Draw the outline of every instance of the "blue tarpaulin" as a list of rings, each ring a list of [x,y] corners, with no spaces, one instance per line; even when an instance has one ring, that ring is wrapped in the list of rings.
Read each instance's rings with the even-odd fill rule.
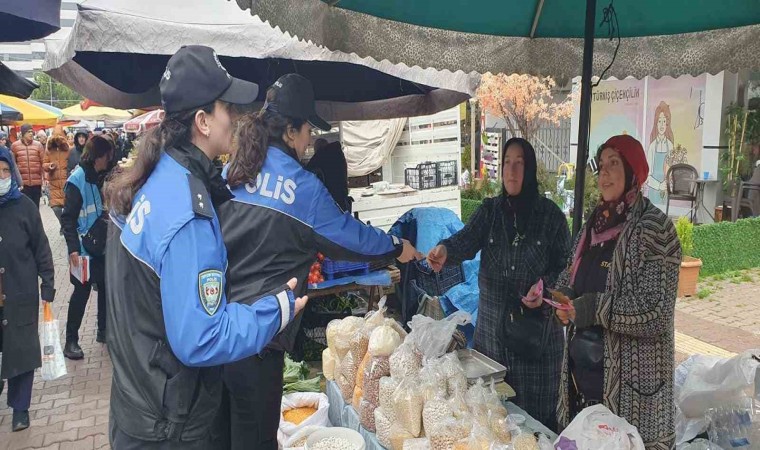
[[[445,208],[415,208],[404,214],[394,225],[388,233],[410,240],[424,256],[442,240],[447,238],[462,229],[464,225],[454,212]],[[465,281],[453,287],[440,296],[441,304],[445,314],[449,315],[458,310],[465,311],[471,314],[473,325],[476,323],[479,298],[478,276],[480,263],[480,253],[471,261],[467,261],[462,264]]]

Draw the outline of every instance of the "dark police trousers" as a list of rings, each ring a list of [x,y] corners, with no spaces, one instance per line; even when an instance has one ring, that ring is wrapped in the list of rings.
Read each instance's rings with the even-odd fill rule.
[[[229,424],[229,448],[233,450],[249,449],[264,450],[278,450],[277,435],[280,419],[284,358],[284,352],[275,350],[266,349],[259,354],[224,366],[223,377],[225,387],[222,404],[222,416],[228,414],[227,420]]]

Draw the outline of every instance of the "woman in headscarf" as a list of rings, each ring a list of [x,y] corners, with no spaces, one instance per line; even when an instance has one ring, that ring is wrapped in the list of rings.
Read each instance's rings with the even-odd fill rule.
[[[29,427],[29,409],[34,379],[34,369],[41,367],[41,354],[38,333],[38,321],[39,299],[49,302],[54,300],[54,267],[51,253],[38,208],[29,198],[21,194],[12,156],[9,151],[0,148],[0,325],[0,351],[2,355],[2,366],[0,370],[0,379],[8,379],[7,405],[13,409],[12,430],[19,431]],[[0,392],[2,392],[2,381],[0,381]],[[43,281],[39,285],[38,278]]]
[[[566,219],[555,203],[539,194],[535,152],[529,141],[514,137],[505,144],[502,165],[503,192],[499,197],[486,199],[463,229],[431,250],[427,261],[437,272],[446,264],[457,264],[475,257],[476,253],[482,250],[479,278],[480,298],[474,345],[477,350],[508,367],[507,381],[517,392],[516,403],[549,428],[555,428],[563,336],[562,329],[554,318],[550,306],[542,301],[544,293],[539,286],[551,287],[567,264],[569,256],[570,235]]]
[[[672,449],[675,436],[673,399],[674,351],[674,312],[681,255],[680,244],[672,221],[639,192],[650,170],[640,142],[627,134],[610,138],[598,151],[600,201],[593,214],[579,235],[571,265],[561,276],[558,284],[564,287],[554,296],[573,307],[569,311],[557,310],[557,315],[569,328],[563,364],[558,421],[565,428],[575,415],[586,407],[601,403],[638,428],[647,448]]]

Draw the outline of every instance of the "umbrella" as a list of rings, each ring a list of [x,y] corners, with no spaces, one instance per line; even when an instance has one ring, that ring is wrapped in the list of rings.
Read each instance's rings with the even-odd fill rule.
[[[23,119],[23,115],[17,110],[5,104],[0,103],[0,126],[10,125],[14,122],[19,121]]]
[[[0,4],[0,42],[19,42],[39,39],[54,33],[60,29],[60,20],[61,0],[3,0]]]
[[[124,131],[134,133],[140,133],[160,124],[164,116],[164,111],[159,109],[152,111],[146,113],[129,120],[123,124]]]
[[[584,0],[546,1],[484,0],[477,3],[477,9],[467,0],[378,1],[374,0],[236,0],[240,7],[301,38],[332,49],[418,66],[452,70],[474,70],[481,72],[525,73],[563,78],[582,74],[577,167],[585,167],[588,153],[592,73],[605,74],[616,78],[710,73],[760,68],[760,8],[757,0],[669,0],[610,1]],[[582,221],[582,205],[585,171],[579,170],[576,177],[574,231],[578,232]]]
[[[25,124],[47,126],[55,126],[62,114],[59,109],[53,107],[33,100],[25,100],[5,95],[0,95],[0,103],[9,106],[13,108],[22,114],[23,118],[17,121],[14,121],[13,125],[18,125]]]
[[[233,3],[202,0],[170,0],[159,2],[151,0],[88,0],[79,5],[75,26],[67,39],[61,42],[49,42],[43,70],[88,98],[105,105],[125,109],[160,106],[158,84],[168,59],[183,44],[204,44],[216,49],[221,61],[233,76],[255,82],[266,88],[283,74],[297,72],[310,79],[314,85],[319,113],[329,120],[374,119],[431,114],[457,105],[473,95],[480,79],[477,74],[453,73],[390,63],[329,50],[301,42],[272,28],[241,10]],[[258,101],[263,101],[266,89],[261,89]]]
[[[30,96],[33,90],[37,89],[39,85],[25,78],[20,76],[0,61],[0,94],[9,95],[20,98],[26,98]]]
[[[130,119],[132,115],[126,111],[103,106],[91,106],[83,108],[82,102],[62,110],[63,115],[61,120],[80,121],[102,121],[106,122],[111,126],[123,123]]]

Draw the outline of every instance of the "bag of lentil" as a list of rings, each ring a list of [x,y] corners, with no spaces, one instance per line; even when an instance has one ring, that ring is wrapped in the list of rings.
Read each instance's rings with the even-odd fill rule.
[[[299,431],[311,426],[327,427],[331,426],[328,415],[329,405],[329,401],[327,397],[324,393],[294,393],[282,396],[280,425],[278,432],[278,442],[280,446],[284,446],[285,442]],[[298,424],[286,421],[284,417],[285,412],[298,408],[314,408],[317,410]]]
[[[415,437],[419,437],[422,430],[422,412],[424,405],[424,399],[420,392],[420,386],[419,379],[414,376],[408,376],[400,382],[393,396],[394,407],[396,414],[397,421],[410,433]]]

